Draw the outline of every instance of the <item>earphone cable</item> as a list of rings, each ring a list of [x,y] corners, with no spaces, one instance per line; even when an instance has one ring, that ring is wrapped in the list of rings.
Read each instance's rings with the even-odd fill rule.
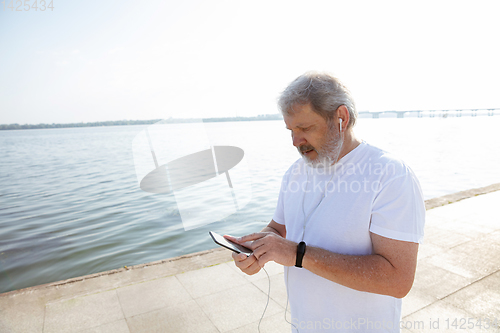
[[[267,309],[269,303],[270,297],[270,285],[271,283],[270,278],[268,273],[264,267],[262,267],[262,268],[266,274],[268,278],[268,293],[267,302],[261,317],[258,324],[258,332],[260,333],[260,326],[263,318]]]

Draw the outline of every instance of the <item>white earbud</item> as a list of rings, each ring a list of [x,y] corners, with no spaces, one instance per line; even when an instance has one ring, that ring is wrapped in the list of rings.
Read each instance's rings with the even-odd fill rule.
[[[342,132],[342,121],[343,121],[340,117],[339,119],[339,132]]]

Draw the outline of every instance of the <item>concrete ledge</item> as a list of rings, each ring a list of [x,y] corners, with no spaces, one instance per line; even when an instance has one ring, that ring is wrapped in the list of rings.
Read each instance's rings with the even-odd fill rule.
[[[425,201],[425,206],[427,210],[457,202],[461,200],[469,198],[480,195],[489,193],[500,190],[500,183],[496,183],[488,186],[462,191],[447,195],[430,199]]]
[[[149,280],[157,279],[223,263],[232,260],[231,252],[222,248],[216,248],[163,260],[101,272],[40,285],[12,291],[0,294],[0,299],[15,296],[29,295],[44,294],[43,301],[48,302],[64,298],[64,295],[79,296],[98,292],[102,290],[107,290],[124,286]],[[82,281],[87,288],[81,288]]]

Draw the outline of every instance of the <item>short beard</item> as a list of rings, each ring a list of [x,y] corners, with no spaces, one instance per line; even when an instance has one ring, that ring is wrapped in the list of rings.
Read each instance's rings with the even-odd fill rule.
[[[336,163],[340,155],[341,150],[343,145],[343,139],[341,136],[340,132],[332,122],[329,126],[325,141],[321,146],[322,147],[315,148],[311,146],[305,147],[306,149],[299,147],[297,148],[302,157],[305,161],[308,166],[315,168],[321,168],[328,167]],[[312,148],[317,152],[317,157],[314,159],[310,159],[302,153]]]

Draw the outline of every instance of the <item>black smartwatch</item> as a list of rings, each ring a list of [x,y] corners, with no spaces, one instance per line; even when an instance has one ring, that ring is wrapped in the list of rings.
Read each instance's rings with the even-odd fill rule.
[[[306,249],[306,243],[302,241],[298,244],[297,249],[296,262],[295,267],[302,268],[302,263],[303,257],[305,253]]]

